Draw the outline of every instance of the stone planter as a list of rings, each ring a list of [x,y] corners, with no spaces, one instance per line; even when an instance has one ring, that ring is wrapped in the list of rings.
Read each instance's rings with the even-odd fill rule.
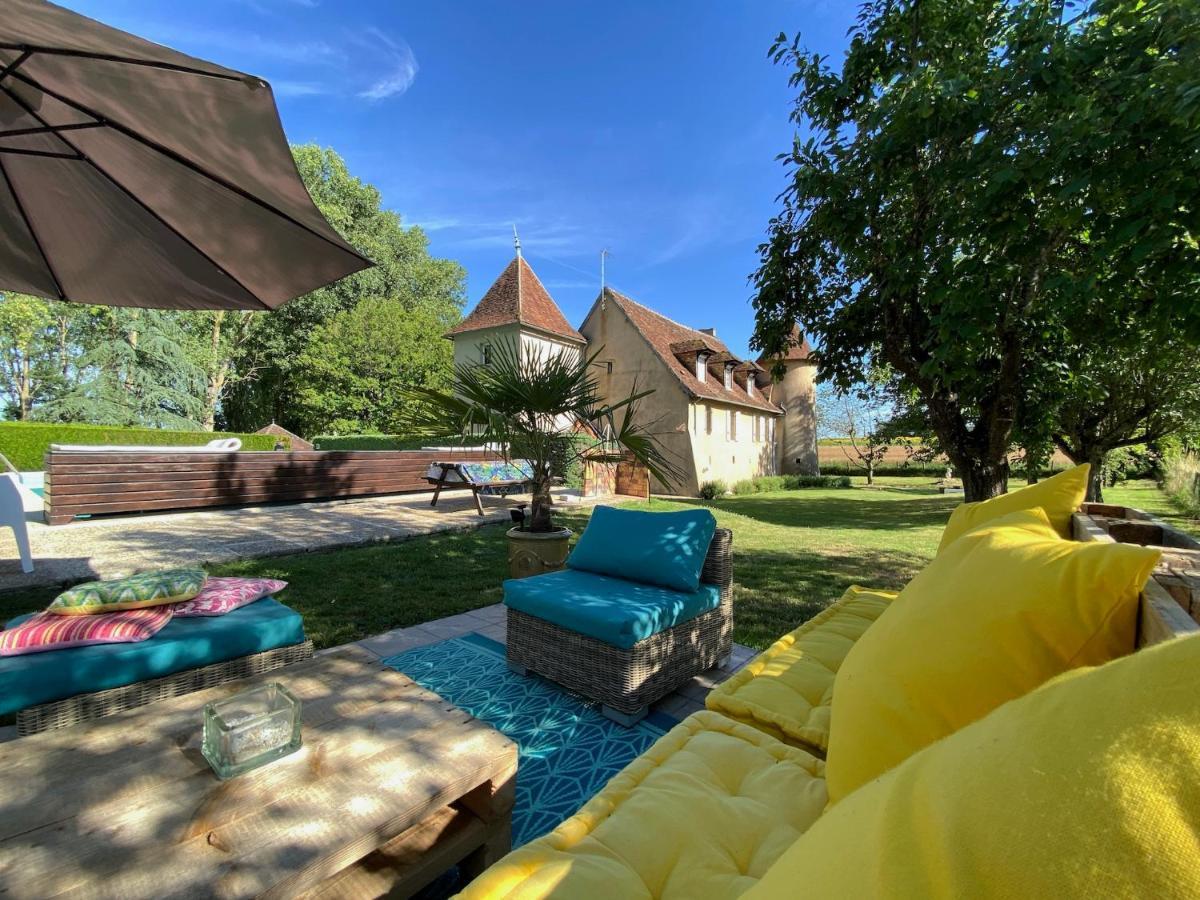
[[[563,568],[568,554],[568,542],[573,533],[570,529],[564,528],[544,533],[525,531],[518,528],[512,528],[507,533],[509,544],[509,552],[508,556],[510,577],[517,579],[559,570]]]

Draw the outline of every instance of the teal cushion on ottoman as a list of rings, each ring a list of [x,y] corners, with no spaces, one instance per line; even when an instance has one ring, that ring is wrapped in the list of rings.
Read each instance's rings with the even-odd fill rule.
[[[571,569],[620,578],[680,591],[692,592],[699,589],[701,571],[716,529],[715,517],[705,508],[662,513],[597,506],[566,564]]]
[[[150,639],[137,643],[97,645],[0,658],[0,714],[8,714],[33,705],[122,686],[305,641],[302,616],[272,598],[263,599],[218,617],[175,618]],[[8,624],[13,626],[29,617],[22,615]]]
[[[623,649],[628,649],[638,642],[720,606],[720,592],[718,586],[703,584],[695,591],[684,592],[571,569],[522,579],[511,579],[504,582],[504,602],[510,608]]]

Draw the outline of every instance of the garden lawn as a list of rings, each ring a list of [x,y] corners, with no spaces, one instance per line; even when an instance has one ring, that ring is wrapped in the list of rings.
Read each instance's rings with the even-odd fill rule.
[[[654,501],[631,505],[660,510],[703,504],[712,508],[720,524],[734,530],[735,641],[760,648],[824,608],[851,584],[899,588],[932,556],[947,516],[957,499],[943,497],[918,480],[897,478],[878,488],[816,489],[732,497],[710,503]],[[347,643],[399,627],[405,627],[500,602],[507,569],[506,525],[493,525],[466,532],[443,533],[400,542],[244,561],[210,567],[210,574],[267,576],[290,582],[280,599],[303,614],[306,630],[319,648]],[[0,596],[0,621],[22,612],[43,608],[58,591],[45,588]],[[579,532],[586,523],[587,513],[561,514],[558,519]]]

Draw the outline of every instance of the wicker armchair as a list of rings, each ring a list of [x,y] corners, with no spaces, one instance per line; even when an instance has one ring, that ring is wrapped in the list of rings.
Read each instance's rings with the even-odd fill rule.
[[[729,659],[732,648],[732,531],[718,527],[708,550],[701,574],[701,582],[718,586],[721,599],[718,607],[639,642],[629,649],[622,649],[510,608],[507,612],[507,660],[512,669],[520,673],[533,672],[602,704],[601,710],[608,718],[630,727],[646,714],[649,705],[674,691],[696,675]]]

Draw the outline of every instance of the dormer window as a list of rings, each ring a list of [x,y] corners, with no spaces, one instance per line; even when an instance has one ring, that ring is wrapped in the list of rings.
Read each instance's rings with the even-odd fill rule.
[[[748,373],[748,376],[746,380],[746,392],[749,397],[754,397],[755,394],[753,373]]]
[[[704,351],[697,353],[695,360],[695,377],[702,383],[706,382],[708,361],[710,354]]]
[[[728,390],[732,390],[733,386],[733,370],[734,366],[731,364],[727,364],[724,368],[724,387]]]

